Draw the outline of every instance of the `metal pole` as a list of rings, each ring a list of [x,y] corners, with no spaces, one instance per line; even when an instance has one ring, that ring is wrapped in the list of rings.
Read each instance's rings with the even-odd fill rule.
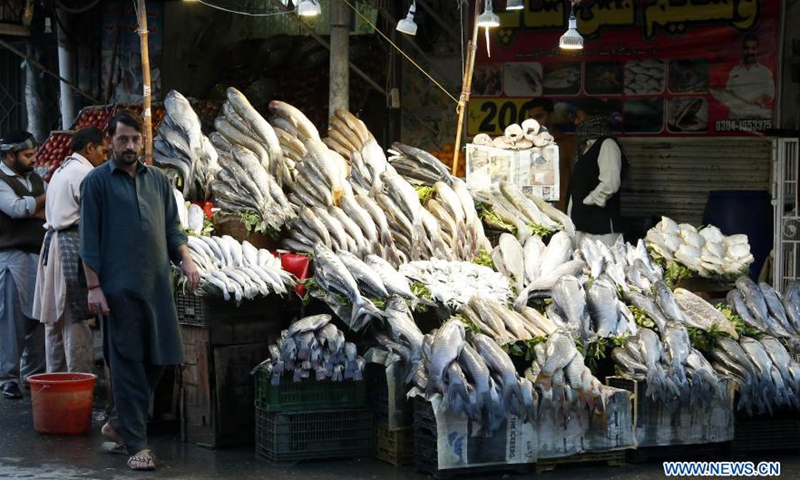
[[[477,47],[477,40],[479,28],[477,22],[477,18],[480,12],[478,3],[476,4],[473,25],[472,39],[468,45],[467,52],[466,67],[462,84],[462,89],[458,107],[458,119],[453,162],[451,173],[456,176],[459,160],[459,154],[461,143],[464,118],[471,91],[471,87]]]
[[[152,165],[153,157],[152,114],[151,109],[151,84],[149,54],[147,17],[145,0],[138,0],[138,5],[137,9],[141,50],[141,54],[143,81],[143,131],[145,151],[144,159],[146,165]]]
[[[348,11],[345,4],[340,0],[331,0],[329,4],[330,44],[329,107],[329,118],[333,117],[336,109],[349,110],[349,32]]]
[[[287,13],[291,19],[297,23],[304,29],[308,31],[310,36],[330,51],[331,49],[331,45],[315,32],[314,29],[300,19],[293,10],[285,5],[279,0],[267,0],[278,9]],[[350,69],[362,78],[371,86],[379,92],[385,95],[388,93],[377,83],[364,72],[351,62],[349,62]]]
[[[57,27],[59,74],[70,82],[74,82],[72,46],[62,25],[68,25],[68,14],[64,10],[59,8],[56,13],[58,18]],[[72,123],[75,118],[75,107],[73,94],[69,85],[62,81],[60,84],[60,98],[62,127],[65,131],[70,128]]]

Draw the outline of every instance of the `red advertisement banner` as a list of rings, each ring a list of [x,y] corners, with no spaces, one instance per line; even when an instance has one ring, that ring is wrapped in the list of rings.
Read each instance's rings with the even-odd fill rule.
[[[750,135],[772,128],[776,100],[780,13],[780,0],[594,0],[580,3],[575,10],[579,32],[584,38],[584,50],[570,51],[558,49],[559,38],[566,31],[570,4],[563,0],[526,0],[524,10],[500,13],[501,27],[490,30],[488,46],[482,31],[479,40],[472,95],[468,112],[468,134],[486,133],[499,135],[507,125],[527,118],[531,99],[542,97],[553,100],[559,129],[572,131],[577,99],[589,96],[606,99],[612,110],[611,125],[620,135],[641,136],[704,135]]]

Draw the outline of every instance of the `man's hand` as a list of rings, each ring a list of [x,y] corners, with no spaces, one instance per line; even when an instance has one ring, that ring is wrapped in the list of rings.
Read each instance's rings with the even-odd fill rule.
[[[201,278],[198,270],[193,261],[189,255],[186,255],[181,263],[181,272],[187,279],[190,291],[194,291],[200,283]]]
[[[89,290],[88,295],[88,304],[90,312],[96,315],[107,315],[110,311],[107,302],[106,298],[101,288],[100,287]]]

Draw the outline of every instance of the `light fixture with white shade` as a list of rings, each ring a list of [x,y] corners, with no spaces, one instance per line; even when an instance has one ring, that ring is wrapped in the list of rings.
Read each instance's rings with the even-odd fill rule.
[[[402,33],[413,36],[416,35],[418,26],[415,22],[414,17],[416,10],[415,5],[415,1],[412,1],[406,18],[400,20],[397,25],[396,30]]]
[[[569,23],[568,30],[560,37],[559,44],[559,48],[566,50],[579,50],[583,49],[583,39],[577,29],[577,21],[573,11],[572,11],[569,18]]]
[[[492,0],[486,0],[484,12],[478,17],[477,22],[477,27],[491,28],[500,26],[500,20],[499,16],[494,13],[492,7]]]
[[[524,8],[524,0],[508,0],[506,6],[506,11],[520,10]]]
[[[320,15],[322,13],[320,4],[315,0],[302,0],[297,7],[297,15],[303,17],[314,17]]]

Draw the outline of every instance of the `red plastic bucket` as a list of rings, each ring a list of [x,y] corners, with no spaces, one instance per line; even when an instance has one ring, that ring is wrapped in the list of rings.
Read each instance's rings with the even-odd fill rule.
[[[30,385],[33,411],[34,428],[38,433],[60,435],[81,435],[89,431],[91,425],[94,390],[97,379],[97,375],[84,373],[51,373],[45,374],[32,375],[28,379]]]

